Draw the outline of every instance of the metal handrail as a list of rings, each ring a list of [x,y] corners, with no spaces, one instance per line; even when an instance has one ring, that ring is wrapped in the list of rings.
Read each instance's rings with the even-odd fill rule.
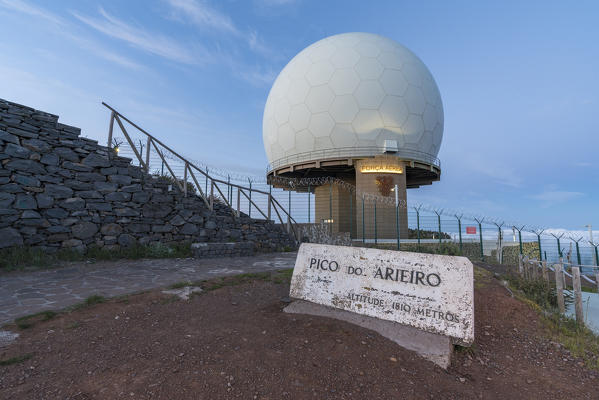
[[[388,148],[381,146],[369,146],[367,147],[347,147],[331,149],[314,150],[284,157],[276,160],[270,163],[267,168],[267,172],[270,172],[281,167],[302,162],[316,160],[320,160],[337,157],[365,157],[388,152]],[[432,154],[415,150],[402,148],[392,153],[398,156],[409,161],[418,161],[425,162],[440,168],[441,164],[440,160]]]
[[[213,188],[216,188],[225,203],[229,208],[234,216],[239,217],[240,213],[239,206],[239,192],[238,195],[238,210],[236,211],[223,194],[217,184],[220,183],[226,185],[231,188],[236,188],[247,197],[245,191],[259,193],[268,196],[268,213],[264,213],[254,202],[250,200],[251,203],[266,219],[271,220],[271,206],[275,211],[282,226],[286,224],[281,216],[279,210],[288,218],[287,227],[292,231],[296,241],[298,240],[296,230],[297,222],[283,206],[268,192],[214,178],[145,130],[112,107],[103,101],[102,105],[111,110],[111,115],[108,138],[108,147],[111,146],[114,122],[115,120],[128,142],[143,169],[149,172],[149,154],[153,145],[167,169],[175,181],[178,188],[187,196],[187,173],[189,172],[199,192],[201,197],[209,208],[213,211],[214,197]],[[142,155],[138,152],[121,120],[121,119],[127,122],[132,126],[147,136],[148,140],[148,144],[146,150],[146,161],[142,160]],[[179,179],[174,173],[164,156],[158,145],[167,150],[185,164],[185,176],[183,185],[180,184]],[[210,181],[211,190],[211,194],[205,193],[204,194],[193,172],[194,170],[198,172]]]

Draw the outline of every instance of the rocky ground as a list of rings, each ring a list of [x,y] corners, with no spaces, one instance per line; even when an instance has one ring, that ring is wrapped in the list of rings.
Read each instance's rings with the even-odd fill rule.
[[[515,298],[489,274],[477,269],[475,281],[475,344],[470,350],[457,351],[452,367],[445,371],[373,332],[340,321],[282,313],[289,289],[287,277],[279,272],[258,275],[251,279],[227,278],[202,284],[206,290],[186,302],[158,290],[120,298],[65,313],[21,331],[21,336],[9,346],[0,349],[0,361],[21,356],[22,361],[0,366],[0,399],[58,398],[83,399],[189,399],[364,399],[432,398],[439,399],[597,399],[598,373],[588,369],[559,344],[549,340],[537,312]]]

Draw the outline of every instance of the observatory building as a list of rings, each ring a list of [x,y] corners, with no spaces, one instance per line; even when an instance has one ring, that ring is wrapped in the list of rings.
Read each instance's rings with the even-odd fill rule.
[[[406,189],[427,185],[440,179],[441,169],[437,156],[443,137],[443,108],[440,93],[432,75],[422,61],[412,52],[397,42],[379,35],[367,33],[346,33],[325,38],[307,47],[293,58],[280,73],[269,93],[263,116],[263,140],[269,163],[267,177],[276,187],[280,181],[272,177],[304,178],[311,177],[335,177],[356,186],[356,192],[345,191],[339,185],[310,187],[310,191],[315,194],[315,222],[327,221],[334,232],[351,232],[353,238],[362,237],[362,213],[358,211],[362,194],[368,193],[395,198],[395,193],[389,189],[398,186],[398,199],[406,201]],[[395,207],[393,202],[378,204],[378,238],[395,238],[397,233],[395,221]],[[401,237],[407,237],[407,209],[400,207]],[[364,238],[372,238],[375,234],[370,224],[365,224]]]

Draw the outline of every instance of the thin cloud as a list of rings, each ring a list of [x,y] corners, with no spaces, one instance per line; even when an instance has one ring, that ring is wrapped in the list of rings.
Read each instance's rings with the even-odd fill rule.
[[[226,15],[207,5],[206,3],[193,0],[167,0],[173,11],[174,15],[183,19],[187,19],[197,26],[204,28],[210,28],[235,34],[239,34],[239,31],[229,16]]]
[[[582,197],[585,193],[572,191],[550,190],[546,190],[538,194],[529,196],[531,198],[537,200],[541,202],[543,207],[547,207],[566,202]]]
[[[33,6],[23,1],[19,0],[0,0],[0,6],[15,11],[35,17],[41,18],[47,21],[57,25],[65,25],[65,21],[59,17],[50,12],[38,7]]]
[[[20,0],[0,0],[0,6],[11,10],[20,13],[36,18],[40,18],[63,28],[57,30],[57,33],[72,41],[81,48],[99,57],[124,67],[138,70],[144,67],[125,57],[108,50],[91,40],[85,38],[78,34],[71,32],[71,27],[67,21],[47,10],[32,5]]]
[[[72,12],[73,16],[90,27],[106,35],[126,42],[132,46],[155,55],[174,61],[185,64],[198,64],[200,60],[195,55],[196,53],[191,49],[183,47],[176,41],[167,37],[149,32],[141,28],[132,26],[117,18],[109,14],[101,7],[99,11],[103,18],[99,19],[87,17],[76,12]]]

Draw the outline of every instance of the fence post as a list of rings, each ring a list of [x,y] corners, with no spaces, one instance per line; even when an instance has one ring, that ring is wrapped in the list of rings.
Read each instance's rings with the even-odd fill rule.
[[[578,265],[581,265],[581,259],[579,246],[579,242],[581,239],[577,240],[579,241],[575,241],[576,250],[577,256],[577,261]]]
[[[374,200],[374,242],[376,246],[378,244],[377,229],[377,208],[376,197]]]
[[[542,262],[542,272],[543,278],[546,283],[549,283],[549,279],[547,265],[547,261],[545,260],[543,261]]]
[[[482,221],[485,219],[479,220],[475,218],[475,219],[478,223],[479,227],[479,231],[480,247],[480,256],[482,261],[484,261],[484,251],[483,244],[482,225]]]
[[[329,199],[329,224],[331,228],[330,232],[331,231],[332,232],[333,213],[332,196],[332,182],[330,182]]]
[[[539,260],[541,260],[543,259],[542,254],[541,242],[540,235],[542,234],[543,230],[542,230],[538,232],[535,232],[537,235],[539,251]]]
[[[456,214],[455,216],[458,221],[459,240],[460,255],[464,254],[463,253],[463,243],[462,239],[461,222],[461,215],[459,218]]]
[[[108,148],[111,148],[112,144],[113,131],[115,112],[113,111],[112,110],[110,119],[108,136],[107,145]]]
[[[518,271],[520,275],[523,275],[523,256],[524,255],[520,254],[518,256]]]
[[[362,196],[362,235],[363,243],[365,243],[365,206],[364,201],[365,203],[364,193]]]
[[[288,202],[287,227],[287,233],[290,233],[291,227],[291,190],[289,190],[288,195]]]
[[[353,218],[354,220],[353,213],[353,194],[350,190],[350,230],[350,242],[353,238]]]
[[[400,248],[400,235],[399,216],[399,206],[400,205],[396,204],[396,226],[397,244],[397,249],[399,252]]]
[[[562,251],[561,250],[561,245],[560,240],[564,233],[558,236],[556,234],[552,233],[551,235],[555,238],[557,242],[558,252],[558,257],[563,257]]]
[[[519,240],[519,247],[520,253],[522,256],[523,252],[523,247],[521,233],[521,229],[518,230]]]
[[[311,222],[311,187],[309,183],[308,185],[308,224],[312,223]]]
[[[561,314],[565,313],[565,306],[563,294],[564,286],[562,275],[562,264],[560,258],[560,262],[554,266],[555,270],[555,277],[557,297],[558,307]]]
[[[575,309],[576,321],[580,324],[584,324],[584,319],[582,303],[581,279],[580,274],[580,267],[576,266],[572,266],[572,272],[573,288],[575,299]]]
[[[420,207],[415,207],[417,218],[417,235],[418,251],[420,251],[421,240],[420,235],[420,226],[419,211]]]
[[[438,229],[439,239],[438,237],[439,242],[439,246],[441,246],[442,242],[441,222],[440,213],[436,211],[435,212],[436,216],[437,214],[438,220]]]

